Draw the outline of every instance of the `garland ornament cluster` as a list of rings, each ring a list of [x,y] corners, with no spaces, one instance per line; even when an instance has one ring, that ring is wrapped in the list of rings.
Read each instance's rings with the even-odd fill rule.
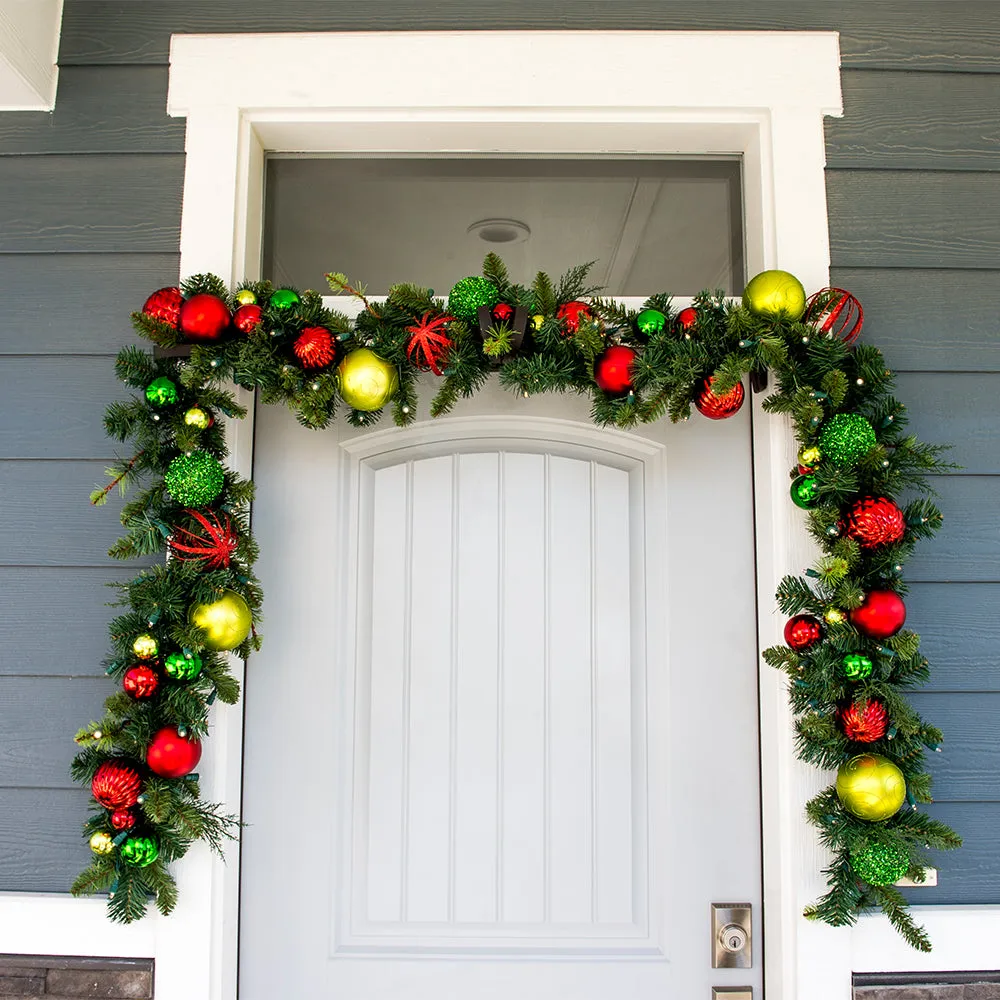
[[[687,420],[692,405],[710,419],[727,419],[744,404],[744,378],[758,389],[775,380],[763,408],[790,418],[802,449],[790,474],[790,500],[803,509],[822,554],[804,575],[781,580],[776,602],[788,619],[784,644],[763,651],[767,662],[788,674],[799,758],[836,773],[836,782],[807,804],[808,815],[831,854],[827,892],[805,915],[835,925],[852,924],[863,911],[880,908],[911,945],[928,951],[928,935],[914,923],[894,882],[905,876],[920,881],[930,860],[925,850],[959,847],[958,835],[917,808],[931,799],[924,751],[939,749],[942,733],[918,717],[904,695],[929,677],[917,634],[904,629],[902,566],[916,544],[939,528],[941,513],[927,498],[926,476],[944,468],[939,449],[906,435],[904,406],[891,395],[892,375],[876,347],[857,343],[862,307],[847,291],[826,288],[809,298],[788,272],[766,271],[751,280],[740,305],[708,292],[677,313],[666,295],[654,295],[636,312],[599,296],[586,285],[588,266],[574,267],[557,282],[540,272],[530,287],[512,283],[500,258],[489,255],[481,276],[461,279],[444,302],[427,289],[402,283],[377,303],[340,273],[326,276],[335,293],[355,296],[363,306],[355,319],[324,307],[320,294],[249,281],[231,293],[208,274],[153,293],[132,322],[157,350],[125,347],[116,359],[118,377],[139,394],[108,406],[105,422],[110,436],[133,447],[91,499],[101,503],[113,487],[136,490],[121,512],[126,533],[110,550],[117,559],[170,555],[120,587],[123,612],[110,623],[112,652],[106,670],[121,686],[107,701],[104,717],[81,730],[72,774],[93,791],[93,813],[84,828],[95,858],[73,885],[74,893],[108,892],[110,917],[126,923],[142,916],[150,896],[165,914],[177,900],[168,865],[201,839],[217,850],[239,830],[236,819],[200,799],[196,768],[213,700],[235,703],[240,692],[228,666],[229,654],[246,658],[261,642],[255,631],[263,596],[252,571],[257,549],[247,523],[253,485],[226,468],[221,418],[245,416],[225,386],[231,382],[259,392],[263,403],[286,403],[306,427],[324,427],[342,406],[351,425],[372,426],[387,406],[400,426],[415,419],[417,378],[429,372],[439,381],[430,414],[441,416],[495,375],[517,395],[567,391],[590,396],[594,423],[624,428],[665,417]]]

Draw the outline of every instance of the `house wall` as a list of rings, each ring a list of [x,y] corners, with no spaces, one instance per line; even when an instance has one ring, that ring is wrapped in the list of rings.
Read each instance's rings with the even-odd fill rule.
[[[1000,671],[997,667],[1000,540],[993,515],[1000,467],[1000,370],[994,297],[1000,295],[1000,10],[992,3],[876,2],[807,3],[667,2],[660,0],[516,0],[283,2],[202,0],[65,0],[56,112],[0,114],[0,400],[0,590],[5,611],[0,626],[0,890],[63,891],[89,855],[78,834],[88,795],[67,779],[74,730],[96,716],[110,687],[101,670],[110,595],[101,584],[130,575],[103,555],[118,531],[114,512],[88,508],[87,496],[115,450],[102,431],[103,406],[120,391],[111,371],[114,352],[132,338],[126,316],[155,287],[176,282],[185,124],[164,114],[170,32],[421,29],[820,29],[841,31],[845,118],[827,121],[827,147],[833,283],[854,291],[866,306],[866,336],[884,348],[917,433],[930,440],[956,443],[951,458],[963,467],[938,484],[947,526],[910,564],[910,617],[935,668],[934,680],[913,700],[947,735],[944,753],[933,760],[937,799],[932,811],[964,833],[966,850],[945,859],[940,885],[911,892],[917,903],[1000,903]]]

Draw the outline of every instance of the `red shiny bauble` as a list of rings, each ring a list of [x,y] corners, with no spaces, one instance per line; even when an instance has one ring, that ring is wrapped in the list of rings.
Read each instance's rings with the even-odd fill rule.
[[[115,830],[123,830],[130,829],[136,825],[136,817],[129,809],[115,809],[110,818],[111,824]]]
[[[632,348],[622,345],[615,345],[607,348],[596,361],[594,374],[597,385],[606,392],[617,395],[627,392],[632,386],[632,367],[637,354]]]
[[[682,330],[687,330],[694,326],[697,321],[697,310],[692,307],[686,307],[679,312],[677,316],[677,323]]]
[[[845,521],[845,531],[848,536],[854,539],[864,548],[873,548],[898,542],[903,538],[906,527],[905,517],[902,511],[892,500],[882,497],[866,497],[854,502]]]
[[[831,337],[836,337],[851,345],[860,334],[863,326],[863,310],[860,302],[855,296],[845,290],[837,288],[823,288],[808,299],[802,321],[811,324],[817,331]]]
[[[143,313],[159,321],[176,329],[178,327],[180,311],[183,303],[183,295],[178,287],[165,287],[156,291],[149,296],[142,308]]]
[[[587,303],[580,301],[571,301],[560,306],[557,311],[557,318],[563,322],[567,331],[573,333],[578,331],[581,320],[588,320],[592,318],[590,307]]]
[[[123,688],[128,694],[137,699],[142,699],[151,697],[157,689],[159,684],[158,674],[147,664],[135,664],[126,671],[123,677],[122,684]]]
[[[200,741],[192,737],[181,736],[175,727],[164,727],[155,734],[147,750],[146,763],[153,772],[163,777],[178,778],[190,773],[197,765],[200,759],[202,750]]]
[[[742,383],[738,383],[728,392],[720,396],[716,395],[712,390],[713,376],[709,376],[703,382],[701,388],[695,398],[694,403],[699,412],[711,419],[725,419],[737,413],[743,404],[745,395]]]
[[[292,349],[304,368],[321,368],[329,365],[336,359],[336,347],[330,332],[323,327],[316,326],[304,328],[294,344]]]
[[[107,761],[99,766],[92,779],[91,788],[93,797],[103,806],[109,809],[127,808],[136,804],[141,784],[139,774],[132,766],[116,761]]]
[[[801,651],[809,648],[822,638],[822,626],[818,619],[808,615],[797,615],[788,620],[784,628],[784,638],[787,645],[795,651]]]
[[[863,634],[871,638],[882,639],[893,636],[903,627],[906,617],[905,604],[896,592],[885,590],[875,590],[867,594],[862,605],[849,613],[852,624]]]
[[[260,324],[262,313],[262,307],[253,303],[240,306],[236,311],[233,316],[232,322],[236,329],[245,334],[249,334]]]
[[[840,720],[845,736],[851,741],[867,743],[876,741],[885,735],[888,725],[888,714],[883,704],[875,699],[861,704],[852,704],[843,709],[840,714]]]
[[[507,303],[500,302],[492,309],[492,318],[501,322],[509,320],[514,315],[514,308]]]
[[[220,338],[231,323],[231,315],[225,302],[217,296],[205,292],[193,296],[184,302],[180,310],[180,329],[189,340],[212,341]]]

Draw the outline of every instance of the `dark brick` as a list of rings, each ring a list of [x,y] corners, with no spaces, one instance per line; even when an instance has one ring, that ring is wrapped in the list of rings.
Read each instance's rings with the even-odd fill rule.
[[[51,969],[47,975],[47,995],[71,998],[103,998],[107,1000],[133,1000],[137,998],[148,998],[152,996],[152,976],[150,972],[142,970],[114,971],[59,969]]]
[[[961,1000],[1000,1000],[1000,982],[987,983],[969,984],[964,987],[964,993]]]
[[[39,996],[43,994],[45,989],[45,971],[36,969],[18,969],[14,975],[14,970],[0,970],[0,997],[14,997]]]

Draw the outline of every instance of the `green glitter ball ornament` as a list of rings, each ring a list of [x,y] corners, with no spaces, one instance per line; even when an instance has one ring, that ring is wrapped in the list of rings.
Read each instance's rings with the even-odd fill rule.
[[[158,406],[170,405],[176,403],[178,398],[177,390],[173,381],[165,377],[159,377],[149,384],[145,390],[146,399],[152,404]]]
[[[180,455],[171,462],[165,476],[165,484],[168,491],[179,503],[194,507],[208,504],[221,493],[224,483],[224,473],[222,465],[216,458],[206,451],[196,451],[190,454]]]
[[[201,672],[203,664],[200,657],[196,654],[186,654],[176,651],[165,658],[163,668],[166,675],[173,680],[182,681],[189,681],[197,677]]]
[[[820,433],[819,443],[823,456],[838,465],[845,466],[854,465],[876,445],[876,438],[874,430],[866,418],[858,414],[836,414],[826,421]]]
[[[811,508],[818,498],[819,490],[818,483],[815,477],[810,475],[800,475],[793,480],[790,487],[790,495],[794,504],[803,509]]]
[[[284,288],[275,291],[270,295],[269,303],[271,307],[280,310],[288,309],[298,304],[300,300],[298,293],[291,289]]]
[[[647,335],[661,332],[665,328],[666,322],[666,316],[661,311],[654,309],[645,309],[639,313],[635,320],[639,331]]]
[[[857,653],[844,656],[842,661],[843,673],[845,677],[850,680],[860,680],[868,677],[872,674],[873,666],[872,662],[869,658]]]
[[[473,276],[459,280],[451,290],[448,302],[448,311],[459,318],[471,321],[476,319],[477,311],[481,306],[490,309],[499,301],[499,292],[495,285],[486,278]]]
[[[907,874],[910,868],[908,853],[901,845],[874,843],[850,854],[851,866],[857,875],[871,886],[882,886],[892,884]]]
[[[128,837],[121,846],[121,856],[126,863],[139,867],[145,867],[153,863],[159,857],[159,850],[157,842],[152,837]]]

